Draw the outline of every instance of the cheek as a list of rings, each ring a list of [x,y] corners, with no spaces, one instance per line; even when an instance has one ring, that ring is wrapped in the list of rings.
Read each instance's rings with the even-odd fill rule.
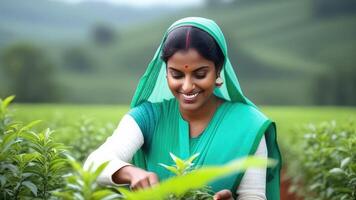
[[[180,83],[179,85],[179,81],[172,79],[174,78],[167,77],[167,80],[168,86],[172,93],[174,94],[179,87]]]
[[[212,77],[207,77],[206,79],[198,81],[197,84],[197,86],[201,88],[206,90],[210,90],[215,88],[215,81],[214,77],[210,76]]]

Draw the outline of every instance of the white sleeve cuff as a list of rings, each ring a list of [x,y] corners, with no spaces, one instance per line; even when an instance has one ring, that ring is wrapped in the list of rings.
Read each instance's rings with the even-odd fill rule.
[[[115,160],[111,160],[106,167],[102,172],[98,178],[97,177],[97,181],[99,184],[108,185],[120,185],[115,183],[114,183],[112,179],[112,175],[117,171],[123,167],[126,166],[131,165],[133,164],[128,163],[118,159],[113,159]]]
[[[91,170],[95,171],[94,170],[103,163],[109,161],[108,165],[106,167],[98,177],[97,179],[98,183],[103,184],[108,184],[117,185],[112,181],[112,176],[115,172],[123,167],[131,164],[129,163],[136,152],[139,148],[143,145],[144,141],[143,135],[140,128],[134,119],[130,115],[126,114],[121,120],[118,126],[114,132],[100,147],[90,154],[84,164],[84,169],[89,170],[90,165],[94,165]]]

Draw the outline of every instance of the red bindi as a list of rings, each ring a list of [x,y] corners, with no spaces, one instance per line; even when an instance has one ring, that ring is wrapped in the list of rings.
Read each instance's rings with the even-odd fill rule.
[[[188,68],[188,65],[185,65],[185,68]]]

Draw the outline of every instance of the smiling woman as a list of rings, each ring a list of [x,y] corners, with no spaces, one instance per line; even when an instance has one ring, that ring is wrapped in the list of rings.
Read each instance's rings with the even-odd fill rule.
[[[97,166],[106,161],[110,161],[105,169],[98,179],[99,182],[110,184],[129,183],[132,189],[139,189],[153,186],[159,182],[172,176],[168,171],[158,165],[158,163],[172,164],[169,154],[170,152],[184,159],[188,158],[197,153],[201,154],[195,162],[196,166],[213,165],[222,165],[232,160],[250,155],[256,155],[272,158],[280,162],[276,167],[267,169],[249,169],[244,173],[236,174],[217,180],[209,185],[215,193],[215,199],[232,199],[236,197],[241,200],[258,199],[279,200],[279,178],[281,163],[281,158],[276,139],[275,124],[262,113],[258,109],[253,103],[244,96],[227,55],[226,43],[220,28],[211,20],[200,18],[184,18],[174,23],[165,34],[163,40],[140,82],[131,103],[131,110],[123,118],[112,136],[101,146],[89,156],[85,164],[86,168],[92,163]]]
[[[189,117],[189,112],[184,112],[191,110],[199,111],[201,113],[195,113],[196,115],[203,116],[207,113],[214,113],[216,106],[222,103],[213,93],[216,85],[215,82],[219,76],[224,59],[223,54],[217,44],[211,36],[202,30],[198,28],[190,26],[182,26],[172,31],[168,36],[162,51],[162,58],[165,63],[167,63],[167,79],[168,85],[174,96],[179,102],[181,113],[185,119],[192,118],[192,120],[197,119],[203,119],[200,117]],[[207,115],[207,120],[211,118],[212,115]]]

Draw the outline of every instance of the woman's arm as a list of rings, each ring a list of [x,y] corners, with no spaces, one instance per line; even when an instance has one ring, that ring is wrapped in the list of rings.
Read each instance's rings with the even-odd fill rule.
[[[248,169],[245,173],[237,190],[238,197],[237,200],[266,200],[265,190],[266,188],[266,168],[262,168],[264,169]],[[256,149],[255,156],[257,156],[267,158],[268,154],[266,145],[265,136],[263,136],[257,150]]]
[[[266,200],[265,192],[266,184],[266,168],[262,169],[248,169],[245,173],[237,190],[238,197],[237,200]],[[225,189],[218,192],[214,195],[214,200],[233,200],[232,194],[230,190]],[[254,155],[267,158],[268,157],[266,144],[265,137],[263,136],[257,150]]]
[[[101,164],[109,160],[109,164],[107,166],[99,176],[97,181],[102,184],[113,184],[117,183],[112,178],[113,174],[123,167],[131,165],[130,162],[134,154],[143,144],[144,140],[143,135],[138,125],[134,119],[130,115],[126,114],[122,119],[113,134],[100,147],[90,154],[84,164],[84,169],[89,169],[90,165],[93,165],[93,169],[95,169]]]

